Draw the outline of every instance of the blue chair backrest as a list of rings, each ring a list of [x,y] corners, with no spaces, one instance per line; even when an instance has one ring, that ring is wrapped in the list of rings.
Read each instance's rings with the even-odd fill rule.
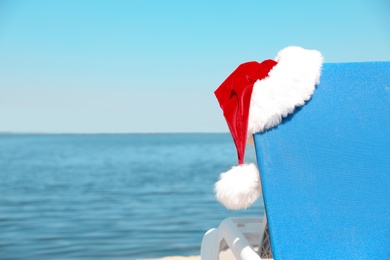
[[[363,62],[361,63],[334,63],[324,64],[319,84],[310,101],[283,120],[282,124],[264,133],[254,135],[258,164],[261,174],[263,193],[269,226],[274,259],[390,259],[390,62]]]

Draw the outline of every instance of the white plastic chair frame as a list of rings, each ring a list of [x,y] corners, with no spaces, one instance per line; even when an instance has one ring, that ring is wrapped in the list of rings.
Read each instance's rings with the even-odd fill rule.
[[[222,221],[218,228],[211,229],[206,232],[203,238],[201,246],[201,260],[219,260],[220,251],[230,248],[236,259],[241,260],[249,260],[272,259],[267,227],[267,220],[265,214],[263,218],[228,218]],[[254,249],[258,246],[258,250]]]

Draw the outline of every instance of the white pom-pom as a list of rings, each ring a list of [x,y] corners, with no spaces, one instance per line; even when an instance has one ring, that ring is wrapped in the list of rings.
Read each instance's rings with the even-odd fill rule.
[[[233,210],[244,209],[250,206],[260,197],[261,193],[261,188],[260,177],[258,169],[255,164],[251,163],[252,164],[245,164],[234,167],[230,170],[221,174],[220,179],[215,185],[216,199],[227,208]]]

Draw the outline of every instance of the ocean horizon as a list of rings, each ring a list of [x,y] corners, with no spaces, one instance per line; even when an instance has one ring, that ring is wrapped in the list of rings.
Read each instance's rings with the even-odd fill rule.
[[[2,132],[0,139],[0,259],[151,259],[174,255],[190,256],[199,255],[201,239],[207,230],[217,226],[225,217],[262,217],[264,209],[261,199],[248,210],[230,211],[226,209],[215,200],[213,187],[220,174],[238,163],[234,144],[229,133],[24,133],[6,133]],[[247,146],[246,162],[256,162],[255,154],[253,146]]]

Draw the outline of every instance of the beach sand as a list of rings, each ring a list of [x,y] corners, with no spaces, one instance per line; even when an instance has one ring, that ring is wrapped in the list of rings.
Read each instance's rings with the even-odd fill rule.
[[[159,260],[201,260],[200,256],[191,256],[187,257],[177,256],[172,256],[168,257],[165,257]],[[229,250],[225,250],[227,251],[222,251],[220,254],[220,260],[235,260],[235,258],[231,251]]]

